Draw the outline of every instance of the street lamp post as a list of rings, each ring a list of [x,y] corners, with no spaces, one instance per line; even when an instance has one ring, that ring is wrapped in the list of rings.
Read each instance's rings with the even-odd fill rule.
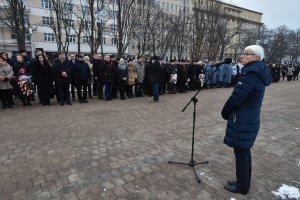
[[[30,38],[31,52],[31,57],[34,58],[35,57],[34,52],[33,41],[32,37],[33,33],[32,35],[33,31],[33,30],[31,26],[30,27],[30,23],[28,23],[28,27]]]

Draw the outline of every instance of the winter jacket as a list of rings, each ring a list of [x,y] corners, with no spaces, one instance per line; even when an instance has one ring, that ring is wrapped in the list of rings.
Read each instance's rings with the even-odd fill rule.
[[[269,86],[272,81],[272,77],[269,69],[264,62],[256,61],[255,62],[251,62],[245,65],[243,69],[240,77],[236,86],[233,91],[231,95],[225,104],[221,113],[223,118],[227,120],[226,135],[225,133],[224,143],[231,147],[246,148],[252,148],[259,130],[260,124],[260,116],[261,108],[265,90],[265,86]]]
[[[71,82],[71,78],[72,66],[70,65],[70,61],[66,60],[62,61],[58,59],[56,59],[53,64],[53,69],[56,80],[56,83],[59,85],[70,84]],[[67,77],[62,76],[62,72],[66,72],[67,73]]]
[[[89,65],[83,61],[78,60],[75,64],[73,69],[74,73],[73,72],[74,76],[74,80],[76,81],[81,80],[90,80],[91,78],[91,73]]]
[[[7,63],[6,63],[2,66],[0,66],[0,76],[6,77],[10,77],[10,79],[13,75],[14,74],[11,66]],[[0,80],[0,90],[3,90],[12,89],[12,87],[9,80],[7,79],[5,80]]]

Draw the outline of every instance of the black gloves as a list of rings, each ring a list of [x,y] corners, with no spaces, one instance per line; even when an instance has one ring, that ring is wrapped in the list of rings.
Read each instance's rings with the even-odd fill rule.
[[[224,106],[221,112],[222,117],[224,120],[228,120],[230,114],[230,110],[228,109]]]
[[[225,104],[221,112],[222,118],[226,120],[228,120],[229,116],[233,110],[229,100],[225,103]]]

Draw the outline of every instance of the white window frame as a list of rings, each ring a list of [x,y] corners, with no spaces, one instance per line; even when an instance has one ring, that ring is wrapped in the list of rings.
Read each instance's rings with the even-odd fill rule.
[[[76,43],[76,36],[74,35],[68,35],[68,42],[71,43]]]
[[[52,33],[44,33],[44,41],[49,42],[54,42],[55,41],[54,36],[54,34]]]
[[[49,9],[51,7],[50,0],[41,0],[41,7],[44,8]]]

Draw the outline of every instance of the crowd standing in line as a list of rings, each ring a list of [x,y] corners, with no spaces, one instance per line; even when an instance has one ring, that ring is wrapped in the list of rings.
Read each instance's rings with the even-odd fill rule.
[[[137,58],[127,57],[118,58],[114,55],[105,55],[104,58],[98,53],[93,54],[91,59],[87,56],[71,54],[66,58],[65,52],[58,52],[57,58],[50,61],[41,51],[37,51],[34,58],[31,61],[27,56],[25,51],[20,51],[14,59],[10,59],[5,52],[0,53],[0,93],[3,109],[12,108],[16,99],[20,99],[24,107],[31,106],[31,101],[35,101],[36,93],[40,104],[44,106],[51,105],[50,100],[56,96],[56,102],[62,106],[69,105],[76,101],[76,96],[79,103],[88,103],[88,98],[96,97],[103,100],[108,101],[118,98],[122,100],[128,98],[148,96],[153,96],[153,102],[159,102],[159,96],[167,93],[171,94],[184,93],[201,89],[209,89],[234,86],[239,78],[243,67],[241,63],[224,64],[220,65],[215,73],[217,62],[205,60],[197,62],[193,62],[186,60],[170,60],[170,62],[161,61],[156,55],[150,59],[141,56]],[[287,81],[298,80],[300,65],[292,64],[277,64],[269,63],[269,67],[271,71],[273,80],[276,83],[287,78]],[[74,93],[77,89],[77,95]]]

